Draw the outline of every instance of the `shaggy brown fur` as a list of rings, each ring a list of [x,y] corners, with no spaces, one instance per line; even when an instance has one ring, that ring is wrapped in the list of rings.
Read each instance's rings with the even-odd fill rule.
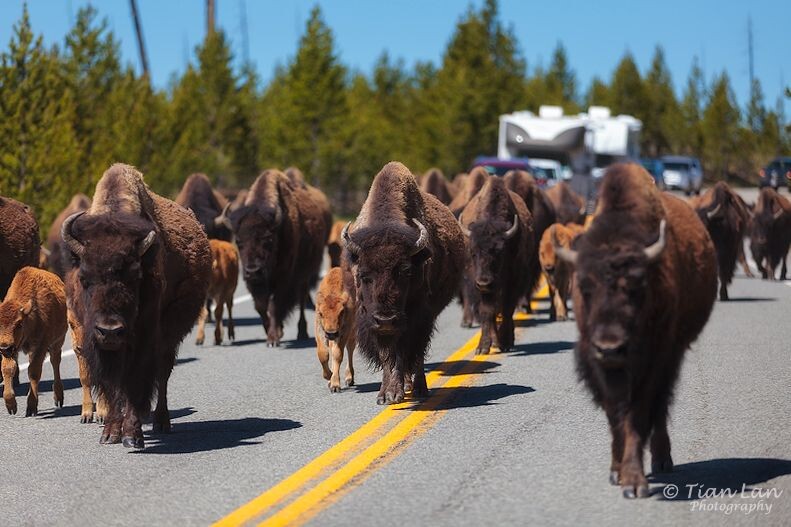
[[[207,292],[208,298],[215,303],[215,309],[214,316],[215,322],[214,345],[222,345],[222,328],[223,306],[227,306],[228,312],[228,337],[231,342],[235,339],[235,334],[233,316],[233,296],[237,286],[239,266],[239,258],[237,250],[233,244],[220,240],[209,240],[212,256],[212,269],[209,287]],[[205,323],[208,316],[208,309],[205,305],[199,318],[196,344],[203,345],[205,338]]]
[[[374,179],[367,198],[357,219],[348,231],[343,266],[351,266],[357,310],[357,345],[372,364],[383,369],[383,382],[376,401],[380,404],[401,402],[411,385],[413,397],[425,397],[428,390],[423,369],[425,357],[434,327],[435,319],[451,300],[460,282],[464,261],[464,241],[459,225],[446,206],[433,196],[420,192],[414,177],[402,163],[392,162],[384,166]],[[421,229],[415,221],[419,222],[425,230],[421,239]]]
[[[555,251],[555,244],[571,250],[573,240],[584,231],[583,227],[577,224],[571,223],[567,225],[555,224],[545,231],[540,241],[539,256],[541,267],[548,284],[550,301],[550,320],[564,321],[568,319],[567,302],[570,294],[574,269],[569,263],[557,258]]]
[[[39,228],[33,212],[27,205],[13,199],[0,196],[0,299],[4,298],[13,279],[18,270],[26,266],[38,266],[40,258],[40,247]]]
[[[504,179],[491,175],[483,187],[462,212],[460,222],[468,240],[468,262],[465,280],[467,296],[474,296],[472,303],[477,309],[477,317],[481,324],[481,335],[476,354],[487,354],[492,346],[503,351],[510,351],[514,342],[514,330],[513,313],[519,301],[536,279],[531,273],[533,260],[537,260],[532,217],[525,203],[519,195],[506,189]],[[497,322],[498,315],[503,318],[498,327]]]
[[[60,231],[63,223],[68,217],[78,212],[86,211],[91,205],[91,199],[83,194],[79,193],[74,195],[67,207],[60,212],[53,222],[49,230],[47,238],[47,247],[50,253],[48,263],[48,268],[63,280],[68,270],[71,269],[71,262],[69,250],[64,248]]]
[[[694,212],[685,202],[669,194],[659,192],[646,176],[644,168],[634,164],[616,164],[607,169],[600,190],[601,206],[589,229],[575,240],[576,252],[557,252],[560,257],[575,262],[574,307],[579,334],[576,350],[576,361],[580,376],[590,390],[596,403],[603,407],[609,420],[612,436],[611,483],[622,485],[625,497],[648,496],[649,490],[643,467],[643,449],[650,439],[653,473],[671,471],[673,466],[666,423],[673,390],[685,351],[700,333],[709,318],[717,291],[715,250],[707,231]],[[664,244],[659,223],[666,221]]]
[[[333,223],[327,244],[327,250],[329,259],[330,267],[339,267],[341,263],[342,245],[341,234],[346,223],[343,221],[337,221]]]
[[[340,366],[343,360],[344,348],[348,353],[348,361],[345,378],[346,387],[354,385],[353,354],[356,336],[354,299],[344,284],[349,283],[351,277],[344,278],[344,271],[339,267],[332,267],[319,285],[316,302],[315,333],[317,348],[317,353],[322,369],[324,379],[328,380],[328,385],[331,392],[340,392]],[[329,366],[330,356],[333,361]]]
[[[175,201],[178,204],[192,211],[210,239],[218,239],[231,242],[232,234],[228,226],[224,223],[222,214],[228,202],[223,196],[214,190],[208,177],[201,172],[189,175]]]
[[[773,280],[775,279],[777,266],[781,265],[780,279],[785,281],[787,273],[786,261],[791,243],[791,202],[770,187],[764,187],[760,192],[749,229],[751,242],[750,246],[754,259],[763,278]]]
[[[475,167],[463,181],[463,186],[448,206],[453,214],[458,217],[470,201],[480,190],[489,178],[489,174],[484,167]]]
[[[35,416],[38,411],[39,383],[45,356],[49,353],[54,375],[54,398],[56,407],[63,408],[64,392],[60,372],[61,352],[67,328],[66,315],[66,296],[63,282],[53,273],[32,267],[24,267],[16,275],[0,308],[0,353],[2,357],[2,375],[4,383],[3,397],[9,414],[17,414],[13,378],[18,370],[18,355],[20,350],[29,356],[30,365],[28,371],[30,386],[27,398],[26,416]]]
[[[170,423],[167,401],[167,387],[179,344],[194,325],[205,299],[211,271],[211,254],[205,233],[191,212],[171,201],[156,195],[147,188],[140,173],[131,166],[116,163],[108,169],[97,184],[92,205],[86,214],[68,219],[63,226],[64,239],[78,265],[78,271],[68,274],[67,285],[70,308],[83,331],[82,354],[90,368],[90,379],[108,399],[109,411],[101,439],[102,444],[122,442],[126,447],[143,448],[141,419],[149,413],[151,399],[156,387],[157,406],[153,416],[154,430],[169,431]]]
[[[454,197],[450,187],[450,183],[446,179],[442,171],[438,168],[430,168],[421,179],[420,186],[422,192],[433,195],[445,205],[449,205]]]
[[[585,224],[585,202],[583,198],[574,192],[566,182],[561,181],[547,191],[546,196],[552,204],[555,211],[555,222],[563,224],[572,223]]]
[[[254,299],[256,309],[261,317],[269,346],[278,346],[283,336],[283,321],[298,303],[300,308],[297,339],[308,339],[307,324],[304,313],[309,290],[316,282],[332,220],[328,201],[321,191],[310,186],[295,186],[287,176],[278,170],[267,170],[258,177],[251,187],[243,206],[230,215],[242,262],[244,279]]]

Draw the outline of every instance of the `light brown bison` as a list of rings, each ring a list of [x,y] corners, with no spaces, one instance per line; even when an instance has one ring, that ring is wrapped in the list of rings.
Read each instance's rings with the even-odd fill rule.
[[[458,217],[469,202],[480,190],[489,178],[489,174],[484,167],[475,167],[463,181],[463,186],[448,206],[453,214]]]
[[[332,267],[320,283],[316,301],[315,334],[318,358],[322,368],[324,378],[328,381],[328,385],[331,392],[340,392],[340,366],[343,360],[344,350],[348,351],[348,361],[345,377],[346,386],[352,386],[354,382],[353,353],[355,346],[356,331],[355,324],[355,308],[354,299],[345,284],[350,283],[352,277],[344,277],[344,271],[339,267]],[[330,357],[332,361],[330,366]]]
[[[30,365],[28,371],[30,386],[27,398],[26,416],[35,416],[38,412],[39,386],[44,359],[49,352],[54,375],[54,398],[56,407],[63,407],[64,391],[60,373],[61,352],[67,329],[66,312],[66,298],[64,284],[55,274],[33,267],[24,267],[15,275],[4,301],[0,305],[0,353],[2,357],[2,375],[4,383],[3,397],[9,414],[16,414],[17,406],[12,379],[18,370],[18,355],[21,350],[29,356]]]
[[[63,222],[70,216],[76,213],[87,210],[91,204],[90,198],[82,193],[78,193],[73,196],[69,204],[60,212],[51,225],[47,238],[47,246],[49,253],[48,264],[48,268],[54,273],[64,280],[68,271],[72,268],[72,263],[70,259],[70,254],[64,246],[60,233]]]
[[[231,242],[232,234],[230,229],[223,220],[223,212],[229,204],[225,197],[214,190],[208,177],[202,173],[194,173],[188,177],[176,199],[176,203],[192,211],[206,233],[209,239],[217,239]]]
[[[149,412],[153,392],[157,391],[157,405],[153,415],[154,430],[170,431],[170,421],[167,403],[167,387],[179,344],[194,325],[205,300],[211,272],[211,256],[208,238],[192,212],[150,191],[137,170],[128,165],[116,164],[108,169],[97,184],[91,208],[68,218],[63,224],[62,237],[79,267],[66,278],[69,306],[83,333],[81,352],[89,367],[91,380],[108,400],[109,409],[100,443],[123,443],[125,447],[140,448],[144,446],[141,421]]]
[[[556,246],[557,256],[575,265],[574,308],[579,334],[575,355],[579,374],[590,390],[594,400],[606,412],[612,434],[611,482],[622,486],[625,497],[649,496],[649,489],[643,466],[643,450],[650,440],[653,473],[672,471],[673,464],[667,427],[668,409],[684,353],[705,326],[711,312],[717,289],[715,249],[706,230],[689,204],[669,194],[659,192],[642,167],[634,164],[616,164],[607,169],[601,185],[598,212],[588,230],[577,238],[574,250]]]
[[[4,298],[12,281],[18,270],[26,266],[36,267],[40,260],[40,249],[39,226],[31,209],[26,205],[13,199],[0,196],[0,299]]]
[[[775,279],[777,266],[781,266],[780,280],[786,280],[787,268],[786,260],[791,242],[791,202],[770,187],[764,187],[760,192],[754,211],[752,221],[749,228],[751,242],[750,246],[753,257],[763,278],[773,280]]]
[[[555,224],[545,231],[540,242],[539,255],[540,263],[548,285],[550,301],[550,320],[566,321],[568,317],[567,308],[567,301],[570,295],[574,268],[567,262],[558,258],[555,252],[555,245],[571,250],[573,240],[584,231],[583,227],[577,224],[571,223],[567,225]]]
[[[298,339],[308,339],[307,324],[304,313],[309,291],[316,282],[331,224],[330,205],[322,192],[309,185],[295,186],[287,176],[278,170],[271,169],[262,173],[252,185],[243,206],[230,214],[230,219],[241,256],[244,280],[253,297],[256,309],[261,317],[269,346],[279,346],[283,335],[283,322],[294,307],[299,303]]]
[[[450,184],[446,179],[442,171],[438,168],[431,168],[425,173],[421,179],[420,186],[422,192],[433,195],[445,205],[449,205],[453,199],[453,193]]]
[[[215,322],[214,345],[222,344],[222,328],[223,306],[227,307],[228,313],[228,337],[231,342],[235,339],[235,332],[233,316],[233,296],[237,286],[239,266],[239,258],[236,246],[224,240],[209,240],[212,257],[212,271],[207,294],[209,299],[215,303],[215,309],[214,316]],[[205,338],[205,323],[208,316],[208,307],[204,306],[198,321],[198,328],[196,344],[203,345]]]
[[[585,224],[586,207],[585,200],[571,189],[567,182],[561,181],[555,185],[546,192],[546,196],[552,204],[555,212],[555,222],[563,224],[572,223]]]
[[[367,198],[358,217],[344,232],[345,251],[344,264],[351,269],[357,312],[357,345],[371,363],[383,369],[383,381],[376,401],[380,404],[401,402],[411,387],[413,397],[425,397],[428,392],[423,365],[436,318],[451,300],[459,284],[464,264],[464,238],[458,223],[447,207],[433,196],[421,192],[412,173],[402,163],[392,162],[384,166],[374,179]]]
[[[503,351],[509,351],[514,343],[514,330],[513,313],[520,299],[533,284],[535,277],[531,275],[532,261],[537,259],[535,248],[532,216],[521,197],[517,194],[506,189],[504,179],[492,175],[483,187],[465,208],[460,217],[460,224],[463,232],[468,239],[468,259],[466,282],[472,284],[464,289],[474,296],[473,304],[477,307],[477,317],[481,324],[481,335],[476,354],[487,354],[492,346]],[[498,316],[503,317],[498,327],[497,320]]]

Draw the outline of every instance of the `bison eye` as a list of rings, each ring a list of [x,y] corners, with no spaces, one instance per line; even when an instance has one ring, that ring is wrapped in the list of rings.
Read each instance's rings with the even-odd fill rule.
[[[363,284],[370,285],[372,282],[372,280],[370,276],[366,274],[360,276],[360,278]]]

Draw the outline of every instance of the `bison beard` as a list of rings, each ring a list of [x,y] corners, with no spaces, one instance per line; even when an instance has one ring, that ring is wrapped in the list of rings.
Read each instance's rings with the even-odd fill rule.
[[[575,353],[579,375],[607,415],[612,435],[611,483],[622,485],[625,497],[648,496],[649,490],[643,467],[643,451],[650,438],[653,472],[665,472],[673,469],[667,425],[668,409],[684,353],[701,332],[711,312],[717,288],[715,251],[705,228],[688,205],[679,199],[656,189],[643,169],[636,165],[613,165],[607,172],[602,183],[600,209],[590,228],[577,239],[576,250],[555,247],[557,256],[575,265],[574,307],[580,335]]]

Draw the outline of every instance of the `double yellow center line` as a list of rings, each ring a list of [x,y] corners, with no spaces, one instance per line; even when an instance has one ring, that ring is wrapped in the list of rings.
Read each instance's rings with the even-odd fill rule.
[[[350,435],[285,479],[254,499],[215,523],[215,527],[243,526],[258,520],[260,525],[302,525],[361,483],[376,470],[394,458],[419,435],[430,428],[444,413],[442,406],[454,393],[447,389],[473,384],[480,361],[486,360],[489,355],[476,355],[464,362],[476,349],[481,333],[477,333],[425,377],[429,388],[445,388],[442,392],[417,405],[412,401],[389,406]],[[443,373],[460,366],[460,370],[442,383]],[[385,427],[397,417],[404,417],[386,432]],[[544,285],[537,296],[545,296],[548,290]],[[292,497],[297,498],[278,509],[283,502]],[[409,408],[420,411],[403,412]],[[300,495],[311,483],[316,483]],[[518,314],[517,319],[528,318]]]

